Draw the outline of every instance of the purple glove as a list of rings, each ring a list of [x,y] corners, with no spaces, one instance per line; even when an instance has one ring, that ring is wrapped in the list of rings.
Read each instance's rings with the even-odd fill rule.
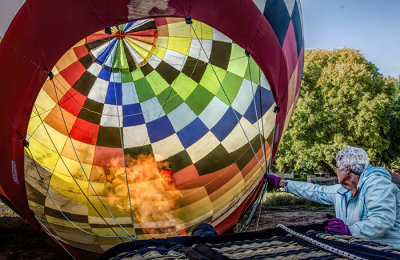
[[[341,233],[347,235],[351,236],[352,235],[349,229],[348,228],[341,219],[337,218],[332,218],[330,219],[329,219],[326,227],[325,228],[326,231]]]
[[[268,175],[264,175],[264,182],[268,181],[268,184],[276,188],[280,187],[279,186],[279,183],[281,179],[281,178],[275,175],[270,174]]]

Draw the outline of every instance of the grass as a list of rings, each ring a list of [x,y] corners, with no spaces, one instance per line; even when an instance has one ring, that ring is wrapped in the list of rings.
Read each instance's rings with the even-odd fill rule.
[[[322,208],[331,207],[326,205],[313,202],[293,195],[285,192],[277,192],[273,191],[271,192],[267,192],[264,197],[262,203],[263,201],[263,206],[268,207],[268,206],[272,207],[285,206],[298,205],[302,205],[310,209],[318,209]]]
[[[17,214],[11,209],[0,200],[0,217],[19,217],[18,214]]]

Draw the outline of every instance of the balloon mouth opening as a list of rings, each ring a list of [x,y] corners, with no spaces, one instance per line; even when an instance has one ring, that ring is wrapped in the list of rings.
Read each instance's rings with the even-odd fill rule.
[[[202,186],[205,175],[219,172],[235,175],[235,182],[243,177],[232,159],[247,149],[247,139],[241,134],[238,120],[253,141],[259,139],[255,129],[258,120],[255,114],[256,102],[264,102],[272,107],[273,99],[267,79],[252,58],[247,56],[242,48],[216,29],[204,23],[193,20],[193,26],[187,25],[184,18],[160,17],[152,19],[144,19],[104,29],[87,36],[73,46],[57,63],[51,72],[55,75],[45,82],[34,106],[28,128],[28,138],[32,152],[26,150],[25,171],[29,202],[36,215],[41,215],[49,227],[60,230],[59,238],[67,240],[75,230],[70,233],[63,230],[73,224],[64,215],[77,219],[93,229],[89,233],[82,229],[85,236],[105,236],[109,241],[107,245],[100,241],[89,242],[81,247],[100,252],[109,245],[120,243],[120,234],[138,232],[138,239],[169,237],[188,234],[196,221],[210,217],[213,208],[206,190]],[[215,194],[220,194],[228,186],[215,176]],[[253,167],[253,156],[246,156],[240,159],[241,167]],[[270,117],[266,109],[256,113],[266,119]],[[194,205],[204,205],[196,212],[188,214]],[[270,135],[272,128],[262,133]],[[36,162],[41,176],[35,170]],[[218,214],[225,215],[223,207]]]

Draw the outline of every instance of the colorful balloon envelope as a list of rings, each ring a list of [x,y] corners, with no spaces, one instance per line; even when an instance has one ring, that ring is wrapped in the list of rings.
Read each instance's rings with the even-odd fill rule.
[[[3,71],[0,78],[9,88],[2,97],[3,126],[1,143],[8,146],[0,163],[10,171],[1,174],[0,193],[22,215],[75,255],[84,252],[100,253],[115,245],[132,240],[190,235],[192,229],[201,222],[211,223],[220,233],[232,227],[261,191],[263,173],[269,168],[281,137],[288,124],[298,97],[303,61],[303,46],[300,5],[298,1],[240,1],[215,3],[210,1],[159,1],[155,4],[132,0],[109,4],[104,1],[76,1],[74,9],[67,1],[49,2],[47,8],[64,12],[46,17],[40,16],[44,11],[33,0],[3,4],[17,15],[8,19],[1,36],[0,53]],[[33,36],[34,42],[30,47],[18,37],[17,31],[29,22],[32,27],[24,34]],[[45,36],[43,25],[53,20],[62,23],[72,23],[68,26],[60,25],[60,34],[51,31]],[[21,80],[10,80],[13,71],[22,71]],[[238,15],[235,20],[227,11]],[[58,34],[63,38],[52,41]]]

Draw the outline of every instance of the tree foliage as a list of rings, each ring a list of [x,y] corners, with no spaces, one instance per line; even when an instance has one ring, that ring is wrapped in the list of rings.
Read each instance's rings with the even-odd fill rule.
[[[362,56],[359,51],[345,48],[337,50],[307,50],[305,54],[302,87],[296,110],[288,129],[278,149],[278,155],[275,167],[282,172],[288,172],[292,171],[310,173],[318,171],[334,173],[335,154],[345,145],[350,145],[362,147],[367,151],[370,161],[376,165],[386,164],[384,153],[390,148],[391,135],[396,134],[390,132],[391,121],[396,85],[395,79],[386,79],[378,72],[378,68]],[[400,120],[396,125],[400,128]]]
[[[396,80],[395,89],[395,94],[393,100],[391,113],[389,115],[390,127],[388,132],[385,137],[390,141],[389,148],[381,154],[381,160],[383,163],[383,165],[395,172],[400,172],[400,77]]]

